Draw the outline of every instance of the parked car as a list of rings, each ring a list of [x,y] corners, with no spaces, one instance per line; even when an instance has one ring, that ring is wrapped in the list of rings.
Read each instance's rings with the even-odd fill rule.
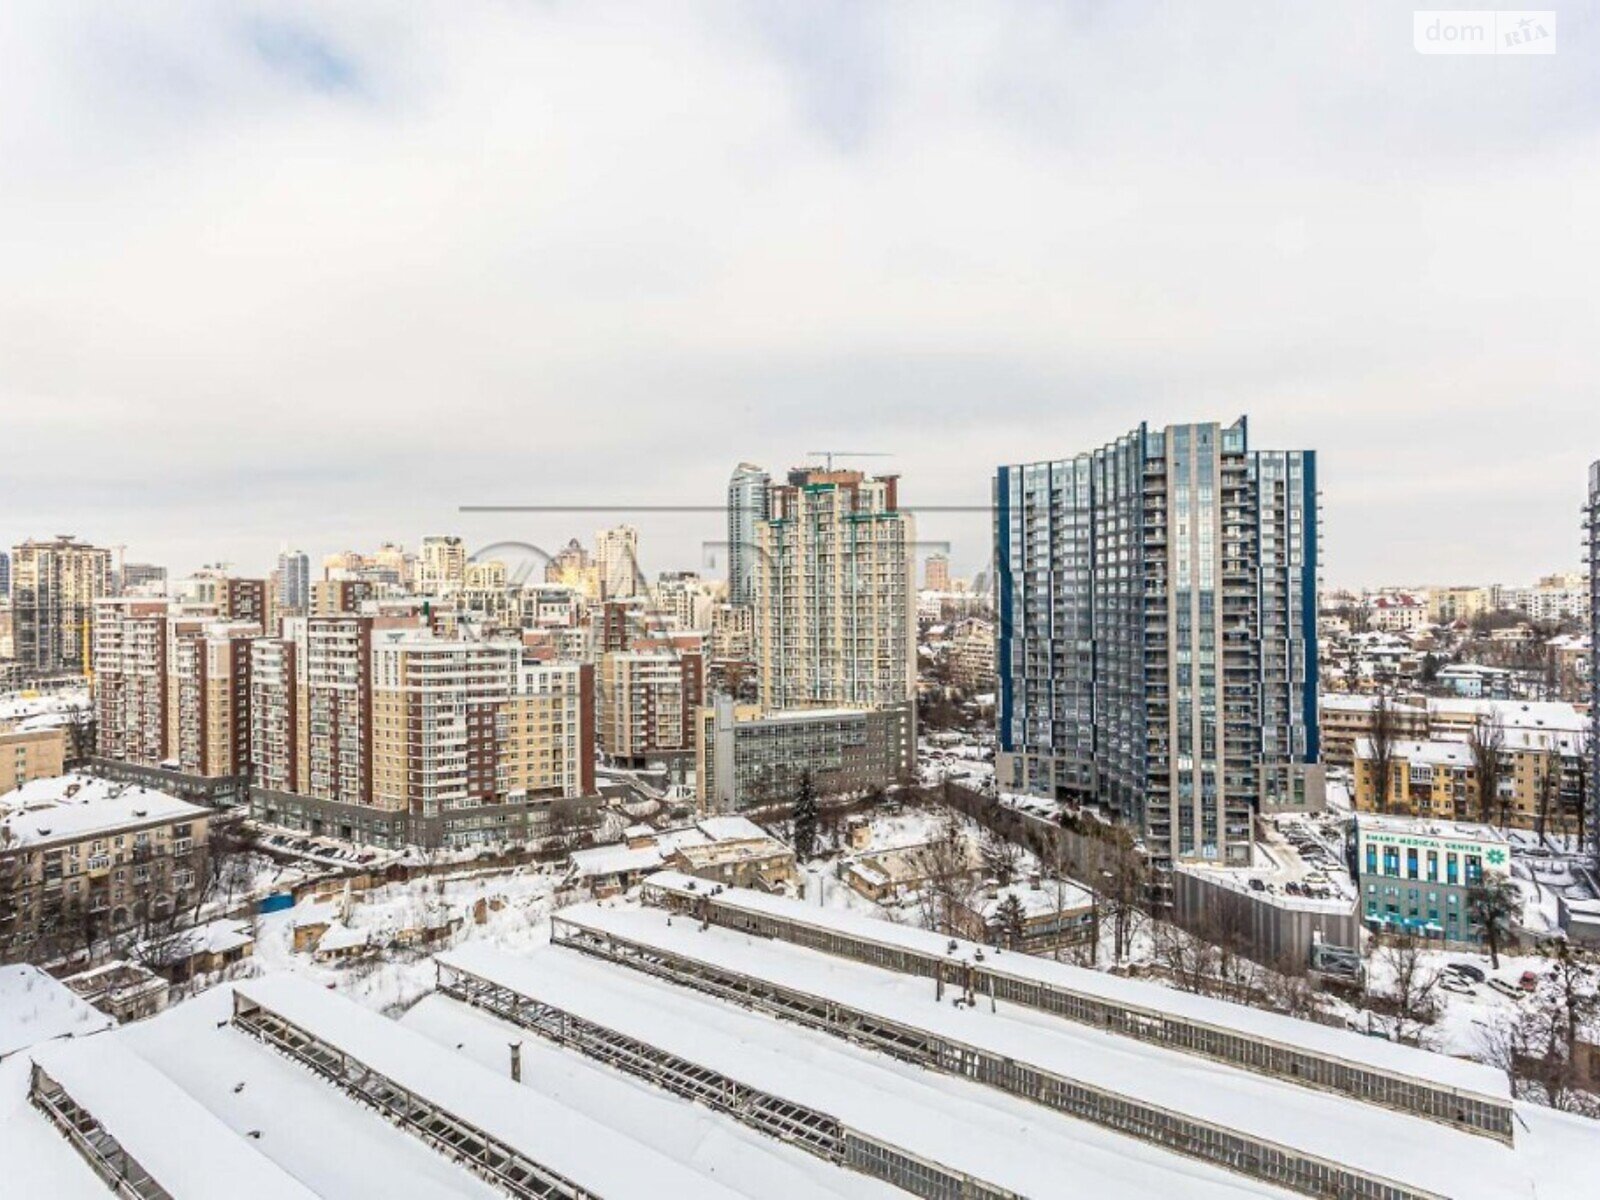
[[[1475,988],[1464,979],[1447,971],[1440,977],[1439,986],[1445,990],[1464,995],[1475,995]]]
[[[1475,983],[1484,983],[1487,977],[1485,972],[1473,964],[1462,962],[1453,962],[1447,965],[1447,970],[1453,972],[1470,980]]]
[[[1489,978],[1486,985],[1504,995],[1514,999],[1519,999],[1525,994],[1515,987],[1498,978]]]
[[[1532,992],[1536,990],[1538,985],[1539,979],[1537,974],[1531,970],[1526,970],[1522,974],[1518,982],[1518,987],[1525,992]]]

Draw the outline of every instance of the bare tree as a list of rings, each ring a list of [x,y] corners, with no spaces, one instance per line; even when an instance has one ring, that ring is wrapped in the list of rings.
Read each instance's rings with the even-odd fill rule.
[[[1373,705],[1371,727],[1368,739],[1372,774],[1374,781],[1374,810],[1380,814],[1388,813],[1391,781],[1397,739],[1397,723],[1392,704],[1386,692],[1380,690]]]
[[[967,905],[975,890],[972,857],[968,839],[959,818],[949,814],[934,839],[914,853],[913,860],[924,882],[919,895],[924,927],[945,933],[953,932],[957,910]]]
[[[1535,832],[1541,846],[1547,845],[1546,835],[1550,811],[1553,803],[1558,805],[1562,781],[1561,774],[1561,758],[1558,741],[1541,758],[1540,775],[1537,784]]]
[[[1505,803],[1500,794],[1504,776],[1503,753],[1505,737],[1504,726],[1497,710],[1492,709],[1487,713],[1480,715],[1469,735],[1468,746],[1473,762],[1478,789],[1479,819],[1485,823],[1492,823],[1497,813],[1504,825]]]
[[[986,873],[1002,887],[1009,886],[1017,877],[1022,859],[1022,849],[1014,843],[991,832],[984,832],[980,845],[980,854]]]
[[[1387,1011],[1394,1040],[1411,1045],[1422,1045],[1426,1028],[1435,1022],[1439,1009],[1438,985],[1440,972],[1428,956],[1426,942],[1412,935],[1391,935],[1379,950],[1380,961],[1388,978],[1388,990],[1380,996],[1381,1007]]]
[[[1211,995],[1215,988],[1215,950],[1203,940],[1170,921],[1159,920],[1152,923],[1151,932],[1154,961],[1168,976],[1173,986],[1180,990],[1202,995]]]

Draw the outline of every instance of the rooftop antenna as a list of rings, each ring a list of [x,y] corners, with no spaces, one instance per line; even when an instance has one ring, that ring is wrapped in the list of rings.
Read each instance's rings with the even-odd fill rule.
[[[829,450],[808,450],[807,455],[814,457],[823,457],[826,461],[826,469],[831,472],[835,458],[893,457],[893,453],[885,452],[860,452]]]

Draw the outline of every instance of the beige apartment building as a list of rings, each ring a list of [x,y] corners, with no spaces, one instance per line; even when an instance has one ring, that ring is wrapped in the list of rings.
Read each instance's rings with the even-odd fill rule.
[[[252,621],[220,621],[207,624],[195,635],[174,637],[168,640],[168,722],[167,757],[181,773],[210,777],[242,777],[248,773],[250,739],[249,686],[250,644],[262,635],[262,626]]]
[[[9,961],[78,949],[102,936],[166,917],[193,902],[206,880],[208,810],[155,790],[83,774],[33,780],[0,799],[0,960]]]
[[[759,665],[761,704],[768,710],[841,705],[892,706],[910,701],[915,693],[915,602],[912,555],[915,536],[911,515],[899,509],[897,476],[867,477],[860,472],[803,468],[791,471],[786,484],[771,487],[768,517],[757,522],[758,560],[754,566],[754,651]]]
[[[1522,829],[1540,829],[1550,834],[1577,834],[1586,793],[1588,744],[1586,732],[1512,727],[1503,730],[1499,752],[1500,776],[1497,796],[1484,805],[1480,776],[1471,744],[1464,739],[1400,739],[1391,746],[1388,780],[1380,779],[1371,738],[1358,739],[1355,749],[1354,804],[1357,811],[1387,815],[1479,822]]]
[[[64,771],[67,751],[67,729],[61,727],[0,730],[0,798],[34,779],[55,777]]]
[[[980,618],[969,618],[960,622],[952,629],[949,648],[950,664],[950,681],[954,686],[970,692],[992,691],[995,685],[995,632],[993,624]]]
[[[594,562],[600,590],[599,594],[602,599],[620,599],[640,595],[647,589],[638,562],[639,541],[637,528],[623,525],[596,532]]]
[[[1428,590],[1427,598],[1429,622],[1435,624],[1450,624],[1459,621],[1469,622],[1491,610],[1490,593],[1487,588],[1473,587],[1435,587]]]
[[[599,749],[614,763],[639,766],[657,758],[688,756],[694,749],[694,712],[704,699],[704,661],[699,636],[651,639],[639,642],[634,649],[605,653],[600,660],[598,676]]]
[[[421,592],[427,595],[443,595],[462,586],[466,565],[466,551],[461,539],[455,536],[435,535],[422,538],[418,564],[418,585]]]
[[[259,640],[252,648],[251,678],[254,778],[252,810],[262,821],[380,846],[466,846],[537,838],[548,823],[552,801],[592,795],[594,673],[586,664],[526,661],[520,640],[440,634],[423,626],[420,614],[367,614],[286,621],[284,638]]]
[[[92,692],[96,713],[97,754],[102,757],[153,766],[167,758],[167,640],[175,630],[171,604],[165,599],[112,598],[99,600],[95,606]]]
[[[1556,701],[1491,700],[1460,697],[1386,697],[1391,736],[1396,739],[1466,741],[1481,721],[1490,720],[1507,731],[1524,729],[1533,733],[1556,732],[1583,732],[1587,727],[1588,715],[1573,704]],[[1349,769],[1354,766],[1356,742],[1373,734],[1378,702],[1377,696],[1327,692],[1319,698],[1323,761],[1331,766]]]

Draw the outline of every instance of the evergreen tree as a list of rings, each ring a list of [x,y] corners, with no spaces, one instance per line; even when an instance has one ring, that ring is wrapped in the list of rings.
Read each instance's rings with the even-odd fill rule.
[[[1508,879],[1485,879],[1469,888],[1466,906],[1469,919],[1478,926],[1485,945],[1490,954],[1493,968],[1499,969],[1499,949],[1510,939],[1516,922],[1521,917],[1521,896],[1516,884]]]
[[[819,809],[810,772],[806,770],[802,772],[793,815],[793,827],[794,847],[798,858],[803,861],[812,858],[816,848],[819,818]]]
[[[1019,947],[1025,936],[1026,915],[1022,903],[1016,894],[1012,892],[1007,894],[998,906],[996,912],[996,918],[1000,927],[1001,940],[1009,947]]]

